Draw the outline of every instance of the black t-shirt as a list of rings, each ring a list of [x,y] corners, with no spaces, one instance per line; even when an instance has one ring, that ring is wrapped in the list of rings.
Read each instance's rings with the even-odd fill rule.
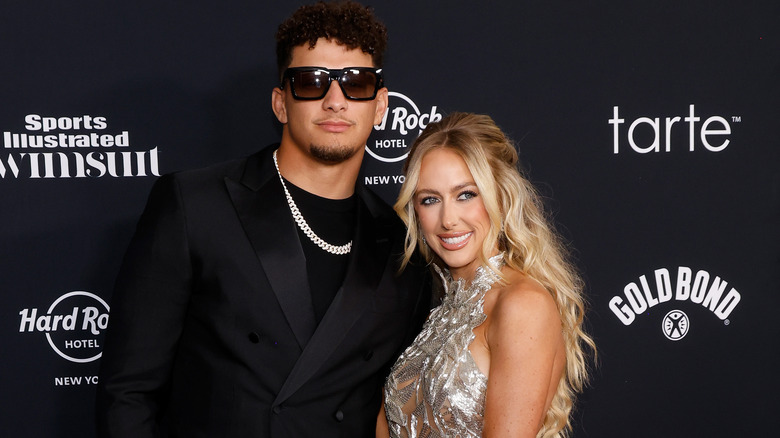
[[[336,246],[341,246],[354,238],[356,222],[356,194],[344,200],[333,200],[317,196],[295,186],[285,179],[285,183],[289,192],[305,220],[314,233],[326,242]],[[334,255],[320,248],[296,226],[306,259],[307,272],[314,310],[317,322],[319,324],[344,280],[350,254],[340,255]]]

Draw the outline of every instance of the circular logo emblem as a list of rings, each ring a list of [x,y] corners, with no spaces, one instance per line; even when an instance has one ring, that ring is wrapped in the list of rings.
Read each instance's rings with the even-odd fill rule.
[[[36,328],[45,332],[48,343],[58,355],[72,362],[81,363],[91,362],[100,358],[102,354],[102,343],[105,330],[108,324],[109,312],[109,306],[102,298],[89,292],[81,291],[73,291],[63,295],[53,302],[47,311],[47,315],[41,315],[36,322]]]
[[[689,319],[687,315],[680,310],[672,310],[663,318],[662,327],[665,336],[672,341],[676,341],[681,339],[688,333],[689,327]]]
[[[391,163],[402,161],[407,157],[409,148],[422,130],[430,123],[441,120],[442,116],[437,110],[437,106],[432,106],[430,110],[423,111],[409,98],[401,93],[390,91],[388,95],[388,108],[381,123],[376,126],[366,145],[366,150],[369,155],[382,162]]]

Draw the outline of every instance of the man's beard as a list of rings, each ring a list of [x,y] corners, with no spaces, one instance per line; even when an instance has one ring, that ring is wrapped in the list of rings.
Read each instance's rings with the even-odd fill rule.
[[[309,149],[312,156],[319,161],[330,164],[340,164],[350,159],[358,152],[358,148],[341,145],[330,146],[326,146],[311,144]]]

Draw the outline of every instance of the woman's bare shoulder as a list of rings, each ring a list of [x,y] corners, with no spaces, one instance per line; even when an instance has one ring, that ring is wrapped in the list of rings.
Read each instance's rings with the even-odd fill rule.
[[[491,311],[492,326],[497,329],[505,328],[515,331],[519,329],[528,329],[532,331],[560,330],[560,317],[556,303],[550,292],[538,281],[519,271],[511,269],[504,269],[504,274],[506,282],[497,289],[495,299]]]

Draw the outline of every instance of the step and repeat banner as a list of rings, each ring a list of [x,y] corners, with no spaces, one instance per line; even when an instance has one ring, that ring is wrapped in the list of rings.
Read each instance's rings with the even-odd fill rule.
[[[399,172],[411,144],[424,126],[455,110],[490,114],[517,143],[524,169],[543,194],[561,232],[570,243],[587,283],[588,326],[599,347],[592,381],[573,416],[575,437],[771,436],[778,433],[771,416],[780,408],[780,230],[780,10],[775,1],[603,2],[505,0],[497,2],[375,0],[369,3],[391,31],[385,69],[391,107],[368,141],[361,180],[391,203],[404,179]],[[152,184],[159,175],[247,155],[278,140],[281,131],[270,109],[270,92],[276,84],[274,36],[277,26],[300,2],[196,1],[39,1],[5,2],[0,19],[0,243],[0,434],[5,437],[94,437],[94,395],[105,329],[110,323],[113,280]]]

